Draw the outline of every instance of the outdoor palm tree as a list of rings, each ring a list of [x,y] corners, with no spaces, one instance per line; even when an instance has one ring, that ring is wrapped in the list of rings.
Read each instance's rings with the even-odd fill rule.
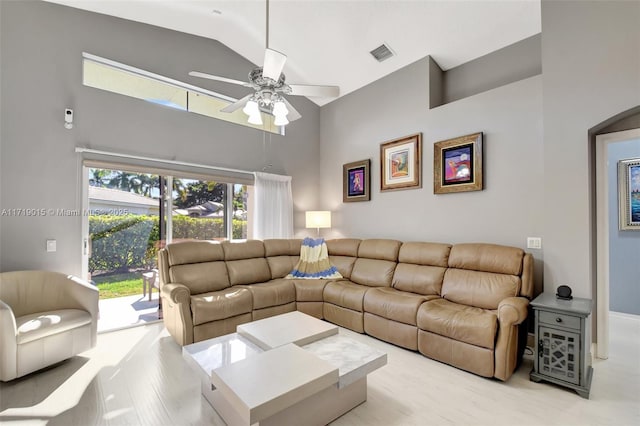
[[[180,199],[184,201],[185,199],[186,201],[187,192],[187,188],[183,181],[181,179],[177,178],[174,177],[172,181],[172,191],[175,191]]]
[[[118,171],[110,180],[108,186],[111,188],[129,192],[135,192],[134,187],[137,185],[132,181],[136,176],[136,174],[131,173],[123,171]]]
[[[133,192],[149,197],[152,197],[152,193],[154,188],[159,191],[159,175],[141,174],[137,174],[131,178]]]
[[[98,169],[90,168],[90,175],[89,182],[91,186],[100,187],[105,187],[108,185],[109,179],[111,172],[110,170],[102,169]]]

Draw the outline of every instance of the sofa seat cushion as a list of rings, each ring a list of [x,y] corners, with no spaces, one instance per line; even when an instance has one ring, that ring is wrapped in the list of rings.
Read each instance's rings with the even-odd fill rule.
[[[243,286],[237,286],[250,290],[253,296],[253,310],[282,305],[296,301],[296,295],[295,288],[291,280],[283,279],[276,279],[267,282],[254,284]]]
[[[309,280],[306,279],[302,280],[291,280],[294,284],[296,292],[296,302],[323,302],[323,295],[324,289],[329,280],[325,280],[321,279],[317,280]]]
[[[443,299],[435,299],[423,303],[418,310],[417,319],[417,326],[421,329],[459,341],[490,349],[494,349],[498,324],[497,315],[493,312],[479,308],[462,305]]]
[[[325,286],[323,295],[325,303],[330,303],[345,308],[361,312],[363,312],[363,302],[365,293],[372,288],[371,287],[357,284],[347,280],[339,281],[330,282]]]
[[[91,323],[92,319],[91,314],[86,311],[78,309],[64,309],[24,315],[16,318],[17,336],[16,340],[17,344],[23,344],[52,335],[80,327]]]
[[[364,301],[364,312],[368,312],[387,319],[415,326],[418,308],[427,300],[438,298],[438,296],[427,296],[411,293],[396,290],[392,288],[372,288],[365,294]]]
[[[245,313],[251,313],[252,309],[252,295],[250,291],[246,289],[235,287],[224,289],[224,290],[199,294],[191,296],[191,308],[194,326],[208,322],[221,320],[239,315]]]

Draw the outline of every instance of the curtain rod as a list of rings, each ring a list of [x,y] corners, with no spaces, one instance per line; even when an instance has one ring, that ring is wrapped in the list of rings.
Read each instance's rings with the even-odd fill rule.
[[[222,167],[186,162],[174,160],[171,160],[135,155],[105,151],[82,147],[75,147],[75,153],[86,153],[104,155],[115,157],[162,163],[166,164],[200,168],[222,171],[237,173],[242,173],[254,175],[255,172],[244,170]]]

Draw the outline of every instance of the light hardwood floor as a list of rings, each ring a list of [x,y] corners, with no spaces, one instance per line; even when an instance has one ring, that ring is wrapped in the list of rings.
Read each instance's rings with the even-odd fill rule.
[[[594,375],[590,400],[585,400],[572,391],[549,384],[530,382],[528,376],[533,362],[527,358],[512,378],[505,383],[478,377],[366,336],[342,330],[344,334],[388,352],[388,365],[369,375],[367,401],[333,423],[337,425],[622,425],[640,425],[640,318],[613,314],[611,318],[610,359],[594,361]],[[0,424],[97,425],[223,425],[222,421],[200,394],[198,378],[183,361],[180,348],[158,323],[100,335],[96,348],[52,368],[0,386]]]

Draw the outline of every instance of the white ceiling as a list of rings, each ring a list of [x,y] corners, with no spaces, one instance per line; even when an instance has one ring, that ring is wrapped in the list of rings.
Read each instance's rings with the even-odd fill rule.
[[[540,0],[438,0],[270,0],[270,47],[286,54],[288,58],[284,71],[289,83],[338,85],[343,96],[426,56],[430,55],[446,70],[541,32]],[[47,0],[52,2],[167,28],[218,40],[255,64],[262,64],[265,45],[265,0],[216,1],[212,0]],[[397,55],[379,64],[368,52],[386,42]],[[314,99],[318,105],[324,105],[334,99]],[[246,80],[246,75],[225,75],[231,78]],[[215,68],[200,71],[216,74]]]

